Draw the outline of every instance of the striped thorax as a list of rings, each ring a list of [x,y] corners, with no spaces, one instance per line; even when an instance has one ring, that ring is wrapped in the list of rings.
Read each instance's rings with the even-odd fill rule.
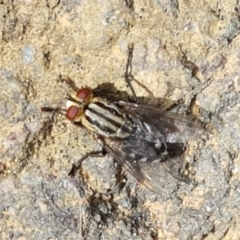
[[[119,107],[115,103],[111,103],[104,99],[99,97],[94,97],[93,92],[88,88],[80,88],[76,94],[71,96],[71,97],[67,102],[67,108],[66,117],[70,120],[75,123],[81,123],[85,127],[91,131],[104,137],[107,137],[123,139],[129,137],[132,131],[132,123],[125,113],[123,113]]]

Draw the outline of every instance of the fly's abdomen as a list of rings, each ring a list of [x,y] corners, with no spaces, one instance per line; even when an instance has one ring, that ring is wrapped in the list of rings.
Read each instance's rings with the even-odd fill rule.
[[[101,98],[94,98],[85,110],[84,115],[81,121],[83,125],[90,130],[102,136],[106,137],[110,137],[123,139],[129,137],[132,131],[132,122],[127,118],[126,114],[122,113],[121,109],[116,105],[105,100]]]

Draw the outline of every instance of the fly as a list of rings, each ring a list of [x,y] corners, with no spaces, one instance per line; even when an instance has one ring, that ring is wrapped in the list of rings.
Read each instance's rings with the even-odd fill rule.
[[[181,156],[184,151],[184,142],[182,138],[183,133],[181,129],[192,132],[197,125],[188,117],[184,117],[179,114],[162,110],[152,106],[136,103],[137,97],[131,84],[131,63],[133,47],[130,47],[125,77],[128,85],[132,91],[134,97],[133,102],[117,101],[113,101],[98,95],[95,91],[88,87],[78,88],[71,79],[67,79],[68,84],[72,87],[75,92],[73,95],[69,96],[64,109],[60,108],[43,107],[41,111],[50,112],[57,112],[63,114],[69,120],[77,126],[85,127],[89,132],[93,134],[104,150],[126,169],[140,182],[155,192],[162,193],[165,179],[169,175],[181,180],[186,180],[179,172],[182,162]],[[69,174],[74,175],[76,170],[80,167],[83,160],[90,156],[95,156],[99,154],[95,152],[84,155],[74,167]]]

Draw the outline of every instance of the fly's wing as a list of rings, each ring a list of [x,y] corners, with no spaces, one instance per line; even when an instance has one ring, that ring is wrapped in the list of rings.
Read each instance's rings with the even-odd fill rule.
[[[181,156],[184,151],[184,141],[187,140],[195,134],[196,129],[201,130],[200,126],[194,122],[188,117],[184,117],[179,114],[163,111],[151,106],[119,101],[117,103],[128,116],[132,119],[133,123],[134,129],[130,137],[124,140],[106,139],[103,142],[104,148],[140,182],[157,193],[164,194],[168,196],[176,190],[178,186],[179,180],[187,180],[181,176],[182,165],[182,158]]]
[[[145,122],[150,126],[154,126],[160,132],[166,136],[166,139],[171,138],[177,139],[187,140],[201,133],[202,129],[199,123],[187,116],[183,116],[177,113],[163,111],[157,108],[147,105],[137,104],[135,103],[119,101],[118,104],[123,110],[135,119],[139,119],[141,122]]]
[[[173,192],[177,189],[178,183],[179,182],[175,179],[186,180],[178,173],[182,165],[182,159],[177,155],[181,155],[182,152],[171,157],[165,161],[161,161],[157,152],[155,148],[148,142],[144,140],[137,138],[133,136],[126,140],[122,140],[106,139],[102,140],[103,146],[107,152],[115,158],[119,164],[121,164],[127,170],[141,183],[150,189],[159,194],[164,195],[167,197]],[[174,148],[178,147],[181,149],[182,146],[175,145]],[[173,151],[176,153],[176,149]]]

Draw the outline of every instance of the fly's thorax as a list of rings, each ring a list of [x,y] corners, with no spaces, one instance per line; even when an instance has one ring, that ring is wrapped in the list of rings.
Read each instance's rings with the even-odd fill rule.
[[[105,137],[110,137],[122,139],[129,137],[132,131],[132,123],[125,113],[123,113],[121,109],[115,104],[109,102],[102,98],[96,97],[92,99],[92,100],[85,109],[84,114],[81,119],[82,125],[91,131]]]

